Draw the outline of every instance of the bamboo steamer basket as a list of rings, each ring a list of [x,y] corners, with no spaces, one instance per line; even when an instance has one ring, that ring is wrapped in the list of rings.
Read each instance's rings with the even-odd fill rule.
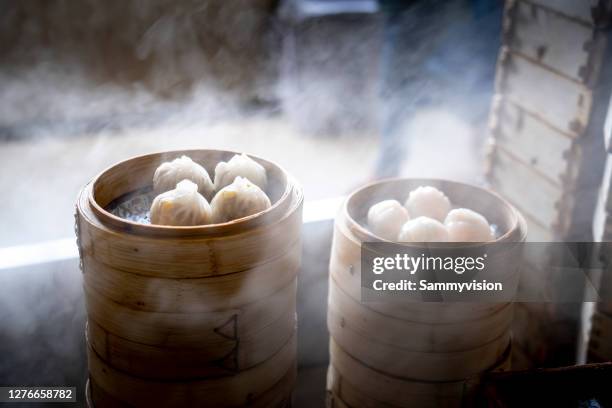
[[[465,184],[441,180],[421,179],[392,179],[368,185],[350,195],[336,218],[330,265],[330,284],[328,314],[328,327],[332,339],[331,356],[332,373],[341,373],[347,396],[339,397],[336,390],[331,389],[332,397],[351,407],[385,406],[458,406],[466,379],[497,368],[502,360],[506,364],[511,341],[510,328],[513,317],[513,305],[509,302],[382,302],[384,301],[361,303],[361,242],[386,242],[364,228],[370,206],[384,199],[396,199],[403,203],[409,192],[418,186],[431,185],[443,191],[455,206],[470,208],[484,215],[501,232],[495,242],[509,243],[507,252],[497,253],[498,261],[516,257],[526,234],[525,221],[514,208],[495,193]],[[497,280],[513,285],[518,283],[519,269],[492,270]],[[371,387],[364,384],[375,373],[381,377],[380,385]],[[397,382],[396,387],[392,388],[389,378]]]
[[[251,157],[266,168],[269,184],[266,190],[272,202],[271,208],[258,214],[222,224],[187,227],[162,226],[137,223],[114,216],[108,208],[126,197],[150,189],[154,170],[163,162],[186,154],[213,174],[216,163],[231,159],[235,152],[210,150],[188,150],[146,155],[124,161],[102,172],[82,190],[77,201],[76,230],[80,254],[88,319],[86,333],[89,359],[91,400],[94,406],[245,406],[285,406],[290,399],[295,378],[296,285],[301,253],[300,240],[303,196],[295,181],[279,166],[259,158]]]
[[[510,343],[510,331],[508,330],[497,338],[473,349],[450,352],[428,352],[411,350],[411,344],[410,339],[413,335],[409,331],[405,331],[405,343],[404,347],[381,343],[376,338],[377,333],[372,333],[368,336],[361,335],[347,328],[335,323],[332,316],[328,325],[331,337],[350,354],[357,357],[366,365],[377,368],[389,375],[426,381],[459,381],[490,369],[508,347]]]
[[[150,186],[153,174],[159,164],[184,154],[201,163],[213,174],[216,162],[229,160],[235,152],[207,150],[187,150],[140,156],[120,163],[104,171],[82,190],[77,206],[78,232],[82,256],[88,256],[111,268],[157,278],[201,278],[239,272],[264,264],[286,252],[300,239],[302,195],[298,186],[280,167],[262,159],[251,157],[266,168],[270,182],[267,192],[273,204],[271,208],[261,213],[223,224],[188,227],[162,226],[136,223],[117,217],[104,209],[121,197]],[[234,285],[236,291],[240,285]]]
[[[265,392],[258,400],[253,399],[249,400],[250,406],[272,408],[287,408],[291,407],[291,400],[287,398],[283,399],[282,396],[290,392],[295,381],[295,374],[296,370],[291,370],[288,374],[270,389]],[[133,406],[116,399],[93,381],[89,379],[86,385],[86,403],[89,408],[94,408],[97,406],[109,406],[120,408],[128,408]],[[93,401],[97,401],[97,405]]]
[[[222,376],[246,369],[263,362],[276,352],[293,334],[296,328],[295,307],[295,284],[280,292],[283,298],[292,298],[287,302],[271,302],[267,299],[257,302],[266,305],[271,305],[280,309],[246,307],[240,317],[247,323],[238,325],[237,314],[230,314],[241,310],[230,310],[225,319],[218,319],[218,325],[211,330],[201,332],[198,327],[210,326],[208,314],[200,314],[191,321],[187,315],[163,313],[153,315],[149,312],[138,312],[131,315],[122,314],[110,308],[115,313],[112,319],[100,319],[94,312],[90,312],[87,333],[88,341],[93,349],[106,361],[118,369],[126,371],[144,378],[163,379],[174,379]],[[170,344],[163,333],[178,333],[183,336],[175,336]],[[170,325],[173,319],[190,323],[178,329],[178,324]],[[93,303],[93,297],[89,294],[89,310],[100,306]],[[135,326],[141,319],[151,324],[146,327]],[[127,323],[117,330],[116,322]],[[163,317],[165,321],[152,320],[159,316]],[[130,327],[129,322],[138,322]],[[270,321],[260,317],[271,317]],[[163,367],[162,372],[157,368]]]
[[[390,376],[365,365],[342,349],[332,338],[330,344],[330,353],[331,357],[327,380],[328,406],[342,406],[375,408],[380,407],[459,407],[465,395],[470,392],[470,381],[417,381]],[[510,371],[511,350],[509,346],[489,371]]]
[[[290,285],[278,292],[262,300],[231,309],[220,311],[193,313],[170,313],[139,311],[122,306],[107,299],[85,286],[88,317],[110,333],[142,344],[175,347],[186,347],[191,348],[226,343],[227,339],[233,343],[238,339],[260,333],[279,319],[289,320],[292,332],[295,322],[295,280]],[[205,326],[210,330],[202,330]]]
[[[107,365],[93,349],[88,347],[88,362],[92,383],[96,384],[109,395],[131,406],[192,406],[235,407],[250,406],[265,407],[279,405],[290,398],[297,373],[295,356],[296,350],[296,335],[275,355],[263,363],[233,376],[178,382],[154,381],[132,376]],[[99,406],[94,394],[93,402],[95,406]]]
[[[361,305],[358,301],[347,294],[335,283],[330,286],[330,299],[334,301],[328,304],[328,323],[330,331],[340,334],[341,330],[346,330],[355,335],[367,338],[374,338],[379,342],[390,346],[402,348],[407,344],[406,333],[410,333],[410,350],[426,352],[458,352],[464,350],[469,350],[498,339],[508,332],[513,319],[513,309],[511,304],[506,304],[498,312],[480,319],[468,320],[462,322],[440,323],[434,324],[415,321],[410,321],[382,314]],[[466,336],[465,333],[476,333],[483,334],[478,337]]]

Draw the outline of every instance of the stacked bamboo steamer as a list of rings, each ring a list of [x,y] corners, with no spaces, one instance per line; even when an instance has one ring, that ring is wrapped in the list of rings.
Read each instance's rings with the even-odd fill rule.
[[[82,190],[77,201],[76,227],[81,259],[88,319],[86,331],[90,379],[89,397],[94,406],[150,406],[279,407],[289,404],[296,375],[296,279],[301,255],[300,238],[303,200],[301,191],[288,174],[275,164],[258,158],[253,158],[266,168],[269,181],[268,193],[274,205],[265,212],[224,224],[187,227],[158,226],[135,223],[115,216],[107,210],[114,202],[150,186],[153,174],[159,164],[184,154],[213,171],[212,166],[233,156],[233,151],[193,150],[141,156],[120,163],[103,172]]]
[[[525,224],[520,214],[504,200],[492,192],[464,184],[440,180],[416,179],[393,179],[369,185],[350,195],[336,218],[330,266],[330,283],[328,313],[328,328],[330,332],[330,366],[328,372],[328,407],[459,407],[466,391],[467,380],[488,371],[508,369],[511,343],[510,328],[513,315],[513,305],[509,302],[484,303],[361,302],[361,277],[360,273],[361,243],[381,241],[365,228],[368,208],[375,203],[384,199],[396,199],[403,203],[410,191],[419,186],[430,185],[442,190],[455,206],[470,208],[484,215],[493,224],[497,225],[500,237],[494,242],[523,243],[526,233]],[[517,283],[518,269],[504,268],[504,281]],[[510,259],[518,255],[521,246],[511,244],[503,256]]]

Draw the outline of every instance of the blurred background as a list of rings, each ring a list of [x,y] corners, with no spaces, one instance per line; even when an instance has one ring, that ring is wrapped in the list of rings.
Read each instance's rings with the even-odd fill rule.
[[[474,182],[482,171],[482,146],[500,37],[502,1],[466,0],[422,2],[413,10],[409,1],[341,0],[328,1],[220,0],[131,2],[31,1],[2,3],[0,14],[0,185],[7,198],[0,203],[1,247],[71,236],[74,199],[80,187],[107,166],[136,154],[180,148],[222,148],[253,153],[277,161],[301,181],[308,200],[343,195],[360,183],[384,176],[411,175],[449,176]]]

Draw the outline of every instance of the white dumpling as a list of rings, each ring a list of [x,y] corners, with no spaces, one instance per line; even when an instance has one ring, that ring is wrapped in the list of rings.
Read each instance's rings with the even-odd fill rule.
[[[209,199],[214,195],[214,185],[208,173],[204,167],[195,162],[187,156],[182,156],[169,162],[162,163],[155,171],[153,179],[153,184],[155,192],[159,194],[173,189],[181,181],[186,179],[191,181],[197,185],[199,192]]]
[[[444,224],[434,219],[422,216],[410,220],[401,227],[398,239],[399,242],[449,242],[449,235],[447,229]]]
[[[215,169],[214,184],[217,191],[234,182],[235,178],[239,176],[249,179],[253,183],[265,191],[267,186],[267,177],[265,168],[261,165],[243,153],[240,155],[235,155],[227,162],[222,162],[218,163]]]
[[[210,223],[212,219],[212,212],[211,207],[208,202],[198,191],[198,186],[189,180],[183,180],[177,184],[175,189],[163,193],[154,198],[150,211],[150,217],[152,224],[162,225],[185,226],[202,225]]]
[[[391,241],[396,241],[401,228],[409,219],[408,211],[396,200],[384,200],[370,207],[367,216],[368,227],[375,235]]]
[[[435,219],[439,221],[443,222],[447,214],[451,210],[451,205],[450,201],[444,193],[434,187],[428,186],[421,186],[410,192],[409,196],[405,203],[405,205],[410,215],[410,217],[415,218],[423,216]]]
[[[494,236],[489,223],[484,216],[472,210],[464,208],[450,210],[445,220],[445,224],[449,233],[450,241],[457,242],[485,242],[493,240]]]
[[[213,215],[213,221],[216,223],[221,223],[241,218],[266,210],[271,206],[271,202],[263,190],[246,178],[240,177],[236,177],[232,183],[218,191],[211,203]]]

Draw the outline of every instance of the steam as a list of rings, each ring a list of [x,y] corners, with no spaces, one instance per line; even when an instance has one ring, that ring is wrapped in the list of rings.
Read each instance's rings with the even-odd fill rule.
[[[275,0],[237,2],[221,0],[195,1],[160,0],[151,2],[102,2],[91,0],[73,2],[36,0],[27,2],[4,2],[0,7],[0,162],[3,166],[0,175],[0,247],[73,236],[74,203],[79,189],[105,168],[125,158],[154,151],[194,148],[214,148],[248,152],[278,162],[303,184],[307,200],[341,196],[372,179],[384,113],[380,98],[380,56],[383,22],[379,16],[300,22],[278,22],[272,15]],[[81,277],[75,262],[62,262],[37,268],[0,271],[0,337],[3,355],[14,353],[15,358],[0,362],[0,377],[11,384],[33,378],[79,385],[85,374]],[[484,136],[484,117],[474,119],[457,108],[479,112],[488,102],[488,89],[475,99],[468,88],[454,93],[454,102],[432,106],[398,122],[408,147],[401,175],[412,177],[442,177],[479,183],[481,162],[479,146]],[[301,362],[320,366],[328,356],[325,335],[325,298],[331,229],[328,221],[308,224],[305,267],[300,276],[299,296],[300,322],[307,347],[300,351]],[[471,80],[479,78],[481,66],[492,68],[494,57],[487,61],[474,59],[467,73]],[[432,20],[432,30],[441,29],[458,14],[451,10],[444,20]],[[393,102],[413,105],[416,98],[410,94]],[[65,378],[59,378],[70,363],[75,369]],[[468,60],[479,50],[463,49]],[[435,93],[440,90],[426,85],[423,93]],[[23,339],[36,346],[21,349]],[[159,293],[154,283],[146,291]],[[321,221],[317,214],[306,216]],[[427,43],[427,36],[415,39]],[[411,68],[400,64],[398,70]]]
[[[479,184],[484,182],[482,175],[483,152],[480,146],[482,142],[478,134],[467,121],[451,111],[440,109],[425,109],[417,113],[412,121],[404,125],[404,133],[407,137],[407,156],[401,173],[409,177],[426,178],[445,178],[457,181]]]

